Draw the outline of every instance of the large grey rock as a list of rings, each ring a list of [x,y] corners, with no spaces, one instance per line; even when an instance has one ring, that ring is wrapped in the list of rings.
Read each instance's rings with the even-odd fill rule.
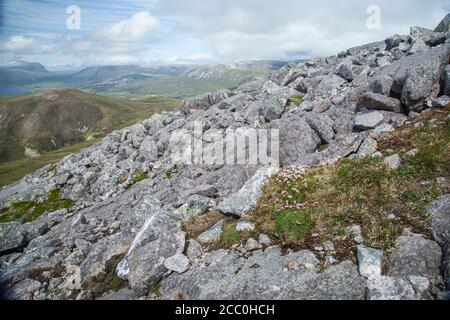
[[[399,100],[394,98],[387,97],[381,94],[379,94],[368,92],[363,95],[361,99],[361,105],[366,108],[370,110],[382,110],[400,113],[401,111],[401,104]]]
[[[140,153],[144,156],[147,161],[154,161],[158,160],[158,150],[157,143],[152,136],[148,136],[143,139],[139,149]]]
[[[366,278],[371,278],[376,277],[381,275],[382,267],[383,252],[382,251],[366,247],[360,244],[357,248],[358,268],[360,275]]]
[[[437,32],[450,32],[450,14],[447,14],[444,18],[435,29],[434,31]]]
[[[333,127],[334,122],[328,115],[324,114],[309,114],[305,116],[305,119],[308,124],[319,136],[324,143],[331,143],[335,137],[335,133]]]
[[[237,252],[221,252],[220,259],[216,259],[214,264],[204,264],[198,268],[190,270],[182,275],[172,275],[164,280],[161,291],[165,297],[169,297],[175,292],[179,292],[184,299],[237,299],[241,300],[256,299],[308,299],[312,300],[329,299],[364,299],[365,289],[365,282],[358,274],[356,267],[350,263],[344,263],[321,274],[317,274],[315,267],[319,262],[310,251],[302,251],[282,256],[280,247],[271,247],[263,251],[256,251],[247,259],[239,258]]]
[[[443,256],[442,269],[444,284],[447,290],[450,290],[450,240],[448,241],[447,241],[443,248]]]
[[[332,75],[325,76],[325,77],[316,87],[312,88],[311,94],[315,96],[332,96],[337,94],[339,90],[343,85],[347,83],[347,81],[339,76],[334,74],[330,74]]]
[[[288,87],[282,87],[272,90],[270,95],[268,95],[264,101],[264,105],[266,106],[265,119],[270,122],[276,119],[279,119],[285,110],[285,108],[289,101],[291,97],[300,95],[300,92]]]
[[[442,246],[446,241],[450,240],[450,194],[447,194],[434,201],[429,205],[427,209],[427,213],[431,216],[432,222],[432,230],[434,239]]]
[[[443,76],[444,68],[448,63],[450,55],[450,43],[446,43],[441,46],[429,49],[422,53],[415,54],[404,58],[395,62],[391,65],[384,68],[371,77],[369,85],[373,92],[383,94],[389,96],[393,94],[401,97],[401,102],[411,111],[418,111],[423,110],[423,104],[426,99],[438,93],[439,89],[439,83]]]
[[[408,39],[408,37],[397,35],[399,34],[397,34],[390,37],[385,40],[386,46],[386,50],[389,51],[399,46],[401,44],[399,43],[406,42]]]
[[[240,217],[249,214],[251,210],[255,207],[258,199],[262,192],[262,188],[266,183],[270,177],[277,172],[278,168],[270,166],[259,169],[253,177],[245,183],[245,185],[236,193],[226,198],[218,204],[217,208],[222,212],[226,214],[229,214]]]
[[[434,286],[438,287],[442,285],[441,263],[442,259],[442,250],[436,242],[426,239],[419,235],[411,235],[407,236],[402,236],[397,239],[396,246],[389,259],[390,265],[390,271],[389,275],[400,278],[408,279],[409,276],[418,276],[427,278]]]
[[[444,86],[443,91],[444,95],[450,96],[450,65],[448,65],[445,67],[444,80]]]
[[[293,117],[280,119],[273,122],[272,128],[279,129],[280,153],[280,159],[281,165],[286,166],[288,165],[301,163],[305,156],[306,155],[314,152],[321,143],[321,139],[317,132],[310,127],[305,120],[300,117],[291,116]]]
[[[370,112],[359,114],[355,117],[355,127],[359,130],[368,130],[373,129],[380,125],[383,121],[384,117],[382,113],[378,111],[373,111],[371,112]]]
[[[4,223],[0,224],[0,253],[9,251],[20,248],[24,242],[26,234],[24,229],[19,222],[12,222],[8,223]]]
[[[445,95],[433,100],[432,103],[432,107],[435,108],[446,108],[450,103],[450,97],[446,95]]]
[[[383,276],[379,276],[373,278],[369,280],[367,286],[368,286],[367,299],[370,300],[418,300],[413,287],[408,281],[402,279],[390,277]]]
[[[419,27],[415,26],[417,27],[412,27],[410,30],[410,35],[413,40],[419,39],[426,43],[429,46],[436,46],[445,42],[448,36],[446,33],[437,32],[424,28]]]

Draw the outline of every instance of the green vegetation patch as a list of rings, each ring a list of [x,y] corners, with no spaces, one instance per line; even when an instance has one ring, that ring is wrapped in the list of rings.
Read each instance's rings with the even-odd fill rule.
[[[304,97],[300,95],[297,95],[292,97],[291,96],[290,101],[295,104],[299,104],[303,101]]]
[[[20,202],[14,203],[8,208],[2,209],[0,216],[0,223],[4,223],[18,220],[24,222],[30,222],[36,219],[46,212],[53,212],[62,209],[66,209],[71,208],[74,204],[72,200],[63,199],[60,190],[55,189],[49,193],[46,199],[41,202]]]
[[[145,172],[141,171],[138,171],[132,174],[132,179],[130,183],[127,188],[128,189],[129,189],[134,185],[148,178],[148,176]]]
[[[388,254],[395,244],[396,238],[402,234],[405,228],[430,236],[430,220],[425,210],[429,203],[441,195],[450,192],[450,168],[450,131],[449,110],[435,110],[423,113],[416,122],[422,122],[424,126],[416,126],[412,122],[379,140],[380,151],[387,155],[392,154],[388,149],[402,156],[403,162],[399,170],[391,170],[384,164],[384,158],[344,159],[334,164],[305,169],[299,166],[286,168],[270,179],[254,211],[248,218],[256,223],[256,234],[265,233],[282,246],[295,249],[313,249],[329,239],[335,243],[337,257],[343,260],[353,257],[355,243],[345,236],[345,228],[356,225],[361,226],[366,245],[383,250]],[[405,155],[414,148],[418,149],[417,155]],[[226,237],[234,239],[238,238],[230,230]],[[394,215],[395,219],[388,219],[388,215]]]
[[[305,235],[311,231],[314,224],[312,218],[315,213],[314,209],[306,209],[304,210],[286,210],[275,214],[274,221],[275,219],[274,226],[277,234],[282,241],[288,243],[292,243],[304,240]]]

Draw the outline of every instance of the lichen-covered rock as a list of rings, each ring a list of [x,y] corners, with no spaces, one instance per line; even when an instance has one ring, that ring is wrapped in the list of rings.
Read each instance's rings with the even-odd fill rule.
[[[396,246],[389,259],[390,264],[389,269],[390,270],[389,275],[395,277],[407,279],[411,276],[425,277],[429,280],[431,284],[438,288],[442,286],[441,262],[442,260],[442,249],[436,242],[426,239],[419,235],[410,235],[408,236],[402,236],[397,239]]]
[[[350,263],[344,263],[321,274],[317,274],[314,266],[318,265],[318,261],[311,252],[302,251],[282,256],[280,247],[272,247],[262,251],[256,251],[246,260],[240,259],[236,252],[225,252],[217,263],[191,270],[182,275],[172,275],[164,280],[161,291],[165,297],[170,297],[173,292],[179,292],[186,299],[238,299],[242,300],[253,299],[345,299],[364,299],[365,291],[365,282],[359,275],[355,266]],[[288,264],[299,266],[296,268],[288,268]],[[312,269],[304,267],[312,265]]]
[[[373,111],[371,112],[363,113],[356,116],[355,121],[355,125],[356,129],[364,131],[373,129],[380,125],[383,121],[384,117],[382,113],[378,111]]]
[[[401,112],[401,105],[400,101],[394,98],[387,97],[383,95],[369,92],[363,95],[360,103],[364,107],[370,110],[382,110],[386,111],[397,112],[397,113]]]
[[[402,279],[390,277],[382,276],[372,278],[368,282],[368,289],[367,300],[416,300],[418,299],[412,286],[408,281]]]
[[[379,250],[374,249],[359,245],[357,248],[358,268],[360,275],[366,278],[371,278],[376,277],[381,275],[383,252]]]
[[[447,194],[434,201],[428,206],[427,211],[431,217],[432,221],[432,229],[434,238],[440,245],[444,245],[446,241],[450,240],[450,195]]]
[[[21,224],[17,222],[12,222],[8,223],[4,223],[0,224],[0,253],[9,251],[20,248],[24,242],[26,234]]]

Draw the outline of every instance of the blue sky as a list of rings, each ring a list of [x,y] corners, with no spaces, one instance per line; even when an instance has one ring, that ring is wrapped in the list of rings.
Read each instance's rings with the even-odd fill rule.
[[[409,26],[418,25],[433,29],[450,9],[449,1],[389,0],[370,1],[362,0],[276,0],[112,0],[108,1],[60,0],[33,1],[27,0],[0,0],[0,63],[5,64],[20,60],[40,62],[51,70],[74,69],[90,65],[113,64],[209,63],[257,59],[292,59],[302,57],[330,55],[352,46],[383,39],[395,33],[408,33]],[[81,30],[68,30],[65,23],[69,17],[65,10],[71,5],[77,5],[81,11]],[[367,20],[371,14],[366,11],[372,4],[380,8],[380,28],[370,30],[367,26]]]

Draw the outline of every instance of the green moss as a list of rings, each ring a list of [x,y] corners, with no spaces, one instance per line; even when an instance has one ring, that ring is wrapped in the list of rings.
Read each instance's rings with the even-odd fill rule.
[[[170,180],[173,176],[175,174],[178,172],[178,165],[179,164],[175,163],[170,170],[169,170],[164,173],[164,177],[166,180]]]
[[[128,186],[127,189],[129,189],[134,185],[148,178],[148,175],[142,171],[137,171],[139,172],[135,172],[132,176],[132,180]]]
[[[291,96],[290,101],[295,104],[300,104],[303,100],[304,97],[300,95],[297,95],[292,97]]]
[[[304,209],[302,210],[286,210],[276,214],[275,223],[275,229],[279,236],[284,242],[289,243],[296,243],[302,241],[306,234],[311,230],[314,225],[312,217],[315,213],[315,210],[311,209]]]
[[[74,204],[72,200],[63,199],[60,190],[54,189],[49,193],[44,201],[40,202],[21,202],[13,203],[10,208],[6,208],[2,210],[0,217],[0,223],[8,222],[18,220],[25,222],[30,222],[36,219],[46,212],[53,212],[62,209],[66,209],[71,208]]]

